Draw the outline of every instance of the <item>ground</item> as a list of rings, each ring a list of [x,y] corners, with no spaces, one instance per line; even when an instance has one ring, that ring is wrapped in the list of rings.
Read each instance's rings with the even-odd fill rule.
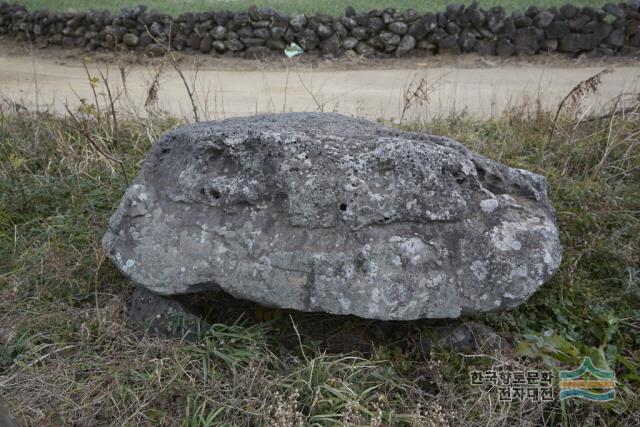
[[[104,0],[97,6],[95,2],[87,0],[59,0],[53,3],[46,0],[20,0],[15,3],[24,5],[30,9],[40,9],[44,8],[67,11],[74,10],[108,9],[114,11],[124,7],[130,7],[134,4],[143,4],[162,12],[172,14],[178,14],[184,12],[223,10],[244,11],[253,5],[260,7],[271,7],[275,10],[287,13],[302,13],[313,14],[318,12],[336,15],[342,15],[348,5],[359,11],[368,11],[374,9],[394,8],[398,10],[405,10],[411,8],[421,12],[434,11],[444,11],[450,1],[440,0],[426,2],[421,0],[329,0],[320,2],[311,0],[184,0],[139,0],[133,3],[125,0]],[[489,8],[495,6],[502,6],[508,10],[521,9],[530,6],[555,6],[559,7],[566,3],[564,0],[527,0],[526,5],[517,1],[481,0],[477,3],[484,8]],[[591,0],[573,0],[572,4],[578,6],[603,6],[607,1]],[[471,2],[460,2],[468,4]]]
[[[377,60],[346,55],[335,62],[310,55],[288,59],[278,56],[257,60],[174,53],[177,65],[189,84],[195,83],[195,101],[204,119],[217,119],[255,114],[294,111],[336,111],[371,119],[417,121],[466,112],[475,117],[490,117],[536,102],[545,110],[553,109],[576,84],[604,69],[612,68],[613,72],[605,75],[597,97],[584,99],[585,107],[596,109],[622,92],[640,91],[640,65],[636,57],[569,58],[563,55],[540,55],[522,58],[487,58],[476,55],[443,55]],[[121,55],[106,53],[88,55],[82,50],[45,49],[33,50],[5,42],[0,44],[0,56],[4,65],[0,68],[3,95],[30,109],[65,113],[65,102],[74,109],[82,102],[93,98],[93,87],[87,81],[87,71],[99,77],[99,70],[108,75],[113,92],[122,91],[121,69],[126,75],[128,105],[144,112],[150,86],[157,82],[154,93],[156,108],[177,117],[191,118],[191,102],[181,77],[174,66],[166,59],[146,59],[132,53]],[[407,105],[406,92],[419,86],[423,89],[423,100],[413,100],[413,106]],[[102,91],[98,95],[102,101],[107,94]]]
[[[174,84],[174,91],[204,84],[195,77],[191,56],[176,63],[133,63],[125,58],[109,57],[110,73],[92,57],[86,72],[78,56],[55,60],[27,52],[26,58],[3,52],[3,64],[22,63],[22,80],[6,78],[11,72],[0,69],[0,289],[0,395],[23,425],[57,426],[62,425],[394,425],[640,425],[640,191],[640,99],[634,83],[638,63],[594,62],[587,73],[581,62],[542,63],[544,74],[564,69],[590,76],[613,64],[618,71],[604,74],[603,84],[578,85],[582,78],[567,74],[551,103],[514,93],[514,106],[486,115],[448,109],[429,115],[435,99],[419,95],[420,77],[396,89],[402,115],[372,117],[409,130],[446,135],[491,158],[547,176],[565,253],[560,272],[525,304],[512,311],[461,319],[487,324],[514,344],[499,349],[483,347],[467,353],[423,346],[437,325],[432,322],[385,322],[275,310],[213,301],[209,319],[214,325],[195,341],[159,338],[135,332],[127,317],[133,285],[110,264],[99,242],[129,179],[136,174],[151,143],[172,126],[206,116],[206,102],[190,104],[188,95],[179,118],[159,106],[164,84]],[[471,386],[470,375],[475,370],[575,369],[588,354],[598,366],[616,372],[616,399],[608,403],[569,401],[499,403],[496,388]],[[464,70],[500,72],[501,63],[488,64],[478,58],[460,68],[444,62],[453,75]],[[58,85],[57,108],[47,109],[42,92]],[[322,86],[310,91],[308,109],[322,109]],[[330,72],[342,69],[309,60],[300,64],[300,73],[326,66]],[[281,83],[287,78],[287,65],[268,64]],[[213,80],[218,63],[204,64],[200,76]],[[186,79],[175,84],[164,73],[178,73],[184,67]],[[526,74],[535,63],[506,63]],[[263,64],[251,62],[242,70],[260,74]],[[70,93],[62,77],[76,76]],[[371,67],[371,63],[348,65],[348,71]],[[629,73],[628,80],[610,79],[622,70]],[[467,101],[454,90],[447,93],[464,105]],[[393,76],[403,67],[382,65]],[[568,95],[566,103],[558,110],[559,100]]]

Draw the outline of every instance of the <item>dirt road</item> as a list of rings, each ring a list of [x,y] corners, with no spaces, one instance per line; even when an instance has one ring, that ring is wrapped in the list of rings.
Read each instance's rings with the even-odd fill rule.
[[[420,61],[394,63],[393,67],[372,67],[365,64],[358,67],[314,66],[303,63],[293,63],[288,67],[268,67],[261,63],[243,60],[240,72],[227,63],[222,67],[213,62],[205,63],[196,75],[193,66],[184,65],[183,72],[187,81],[195,85],[195,101],[202,117],[211,119],[260,113],[290,111],[334,111],[375,119],[399,120],[406,102],[405,94],[416,89],[421,80],[426,93],[405,112],[406,119],[423,119],[465,111],[474,116],[485,117],[500,113],[506,109],[527,105],[534,110],[538,101],[543,107],[552,109],[579,82],[612,65],[615,70],[604,77],[600,92],[586,101],[586,107],[597,109],[622,92],[640,91],[640,61],[617,63],[598,62],[587,65],[514,62],[497,64],[485,60],[461,67],[455,64]],[[77,60],[64,61],[53,57],[6,55],[0,54],[0,95],[27,108],[62,112],[66,101],[74,109],[83,98],[93,103],[92,87],[81,62]],[[108,77],[113,94],[120,94],[118,101],[131,111],[142,112],[159,64],[128,64],[125,92],[117,65],[110,65]],[[157,90],[157,107],[172,114],[190,116],[192,108],[182,78],[166,63]],[[106,100],[106,89],[98,80],[95,84],[101,102]],[[98,77],[96,65],[89,65],[89,74]],[[100,68],[106,73],[105,65]]]

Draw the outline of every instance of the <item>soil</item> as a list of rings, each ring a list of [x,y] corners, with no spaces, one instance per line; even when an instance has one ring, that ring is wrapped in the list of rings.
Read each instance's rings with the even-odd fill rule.
[[[334,111],[367,118],[393,121],[427,119],[465,112],[479,118],[500,114],[506,110],[533,111],[540,107],[552,110],[575,85],[606,68],[613,70],[605,75],[599,91],[585,100],[583,106],[586,113],[606,109],[617,95],[640,92],[640,57],[571,58],[559,55],[538,55],[533,57],[504,59],[474,55],[452,56],[445,55],[371,60],[349,55],[333,61],[310,56],[292,58],[273,57],[262,60],[198,55],[176,54],[174,63],[166,58],[146,58],[130,53],[98,53],[50,48],[39,50],[5,41],[0,44],[0,97],[20,108],[63,114],[66,102],[73,109],[83,102],[94,103],[94,97],[87,73],[99,79],[94,84],[100,103],[107,104],[108,93],[98,71],[104,74],[120,110],[142,115],[160,112],[191,118],[193,109],[185,85],[195,89],[193,97],[201,119],[218,119],[227,117],[287,111]],[[157,91],[150,90],[158,73]],[[124,86],[121,71],[126,75]]]

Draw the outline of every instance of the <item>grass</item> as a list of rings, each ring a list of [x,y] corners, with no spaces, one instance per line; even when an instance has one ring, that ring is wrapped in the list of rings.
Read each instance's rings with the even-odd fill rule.
[[[137,335],[127,320],[127,305],[134,286],[106,260],[99,241],[122,194],[125,183],[118,167],[105,159],[93,144],[121,159],[132,177],[154,139],[179,121],[156,114],[145,120],[131,115],[115,124],[104,111],[85,106],[77,115],[79,126],[67,118],[3,109],[0,113],[0,393],[24,425],[169,425],[174,426],[249,425],[399,425],[430,426],[453,425],[638,425],[640,410],[640,191],[640,129],[637,108],[610,117],[578,121],[571,111],[563,111],[550,141],[552,114],[538,111],[528,114],[518,111],[482,122],[466,116],[442,118],[423,125],[404,125],[408,129],[448,135],[491,158],[545,175],[549,180],[565,253],[560,273],[517,310],[465,319],[484,322],[519,344],[514,348],[468,355],[442,350],[420,352],[419,337],[429,331],[429,322],[372,322],[361,319],[253,309],[234,311],[222,307],[212,328],[196,343]],[[613,368],[618,378],[617,398],[608,404],[579,401],[499,404],[496,391],[469,386],[469,373],[474,369],[575,368],[584,355],[591,355],[598,365]],[[301,331],[305,322],[345,331],[340,349]],[[375,331],[376,343],[361,350],[354,344],[358,330]]]
[[[346,7],[350,5],[359,11],[368,11],[374,9],[394,8],[400,10],[405,10],[411,8],[421,12],[434,11],[444,11],[446,7],[452,1],[440,0],[426,2],[422,0],[329,0],[320,2],[309,0],[233,0],[139,0],[134,3],[124,0],[103,0],[97,7],[95,2],[84,0],[60,0],[53,2],[46,0],[20,0],[16,2],[22,4],[32,10],[39,9],[49,9],[66,11],[73,10],[107,9],[116,11],[123,7],[129,7],[133,4],[144,4],[156,10],[166,13],[175,15],[185,12],[220,10],[245,11],[252,5],[260,7],[271,7],[276,10],[286,13],[302,13],[313,14],[319,12],[338,16],[343,14]],[[518,1],[481,0],[477,2],[481,7],[488,8],[495,6],[501,6],[510,11],[516,9],[525,9],[532,5],[541,7],[554,6],[558,7],[568,2],[563,0],[529,0],[523,3]],[[570,2],[577,6],[590,6],[599,7],[607,3],[606,1],[582,0],[574,0]],[[467,0],[460,3],[471,4]]]

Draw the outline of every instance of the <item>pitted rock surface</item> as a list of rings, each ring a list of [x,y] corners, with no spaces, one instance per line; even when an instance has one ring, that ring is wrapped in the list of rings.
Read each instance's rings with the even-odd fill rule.
[[[562,256],[554,215],[547,198],[546,179],[525,170],[510,168],[472,152],[449,138],[396,130],[371,122],[328,113],[292,113],[231,119],[179,127],[165,134],[154,144],[133,184],[128,188],[102,241],[118,268],[137,283],[158,294],[168,295],[221,289],[235,296],[270,306],[383,319],[454,318],[459,315],[515,308],[556,272]]]

